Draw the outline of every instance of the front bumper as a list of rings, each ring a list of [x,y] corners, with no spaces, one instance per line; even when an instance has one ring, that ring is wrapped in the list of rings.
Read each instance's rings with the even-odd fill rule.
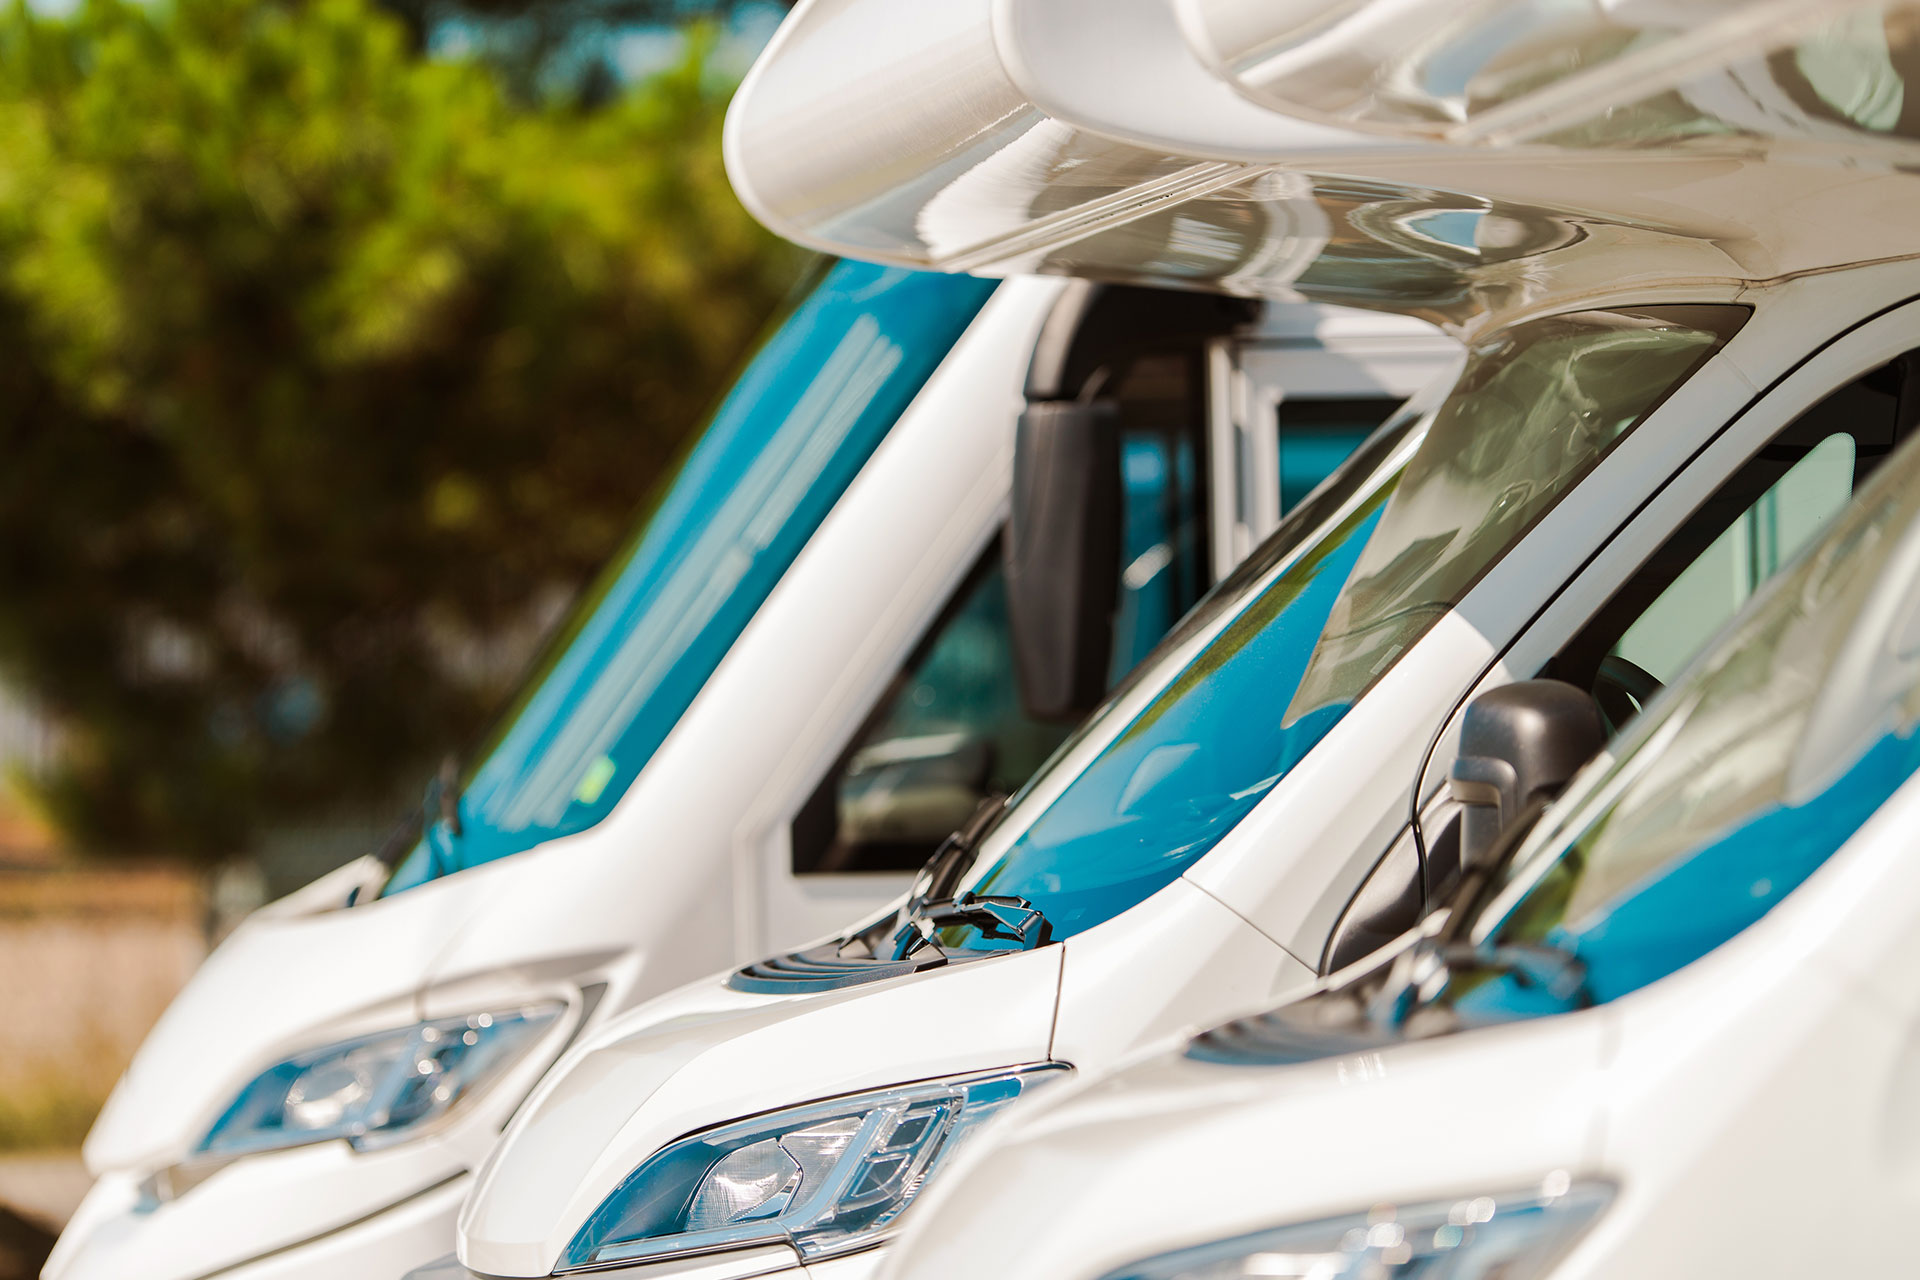
[[[611,1268],[589,1273],[593,1280],[733,1280],[870,1280],[878,1271],[885,1254],[884,1248],[869,1249],[855,1254],[806,1265],[799,1264],[791,1250],[782,1248],[743,1250]],[[450,1254],[407,1273],[404,1280],[495,1280],[463,1267],[456,1256]]]
[[[389,1280],[446,1251],[455,1238],[457,1213],[472,1178],[462,1173],[418,1191],[378,1211],[248,1257],[218,1263],[210,1269],[184,1273],[177,1260],[149,1240],[144,1221],[152,1215],[138,1211],[124,1191],[105,1179],[95,1194],[118,1195],[123,1202],[116,1212],[84,1205],[43,1269],[42,1280],[123,1280],[131,1276],[176,1275],[192,1280],[336,1280],[346,1277]]]

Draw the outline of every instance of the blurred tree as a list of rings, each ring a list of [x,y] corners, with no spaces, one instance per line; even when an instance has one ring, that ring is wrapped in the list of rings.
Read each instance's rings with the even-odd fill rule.
[[[670,54],[678,36],[695,22],[725,34],[726,52],[757,51],[788,8],[791,0],[378,0],[401,20],[417,50],[452,50],[480,59],[495,69],[512,95],[523,101],[568,101],[590,107],[604,104],[618,85],[631,78],[633,54],[645,65]]]
[[[475,732],[506,677],[493,645],[586,576],[608,554],[800,264],[734,203],[718,155],[724,97],[703,77],[700,52],[597,111],[516,107],[479,66],[420,60],[399,23],[362,0],[90,0],[69,17],[42,17],[17,4],[0,22],[0,668],[54,711],[69,734],[65,766],[40,786],[48,811],[85,844],[219,858],[244,847],[260,826],[393,791],[399,776]]]

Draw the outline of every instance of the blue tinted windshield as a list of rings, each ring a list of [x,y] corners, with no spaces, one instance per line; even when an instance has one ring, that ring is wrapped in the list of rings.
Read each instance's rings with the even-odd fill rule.
[[[1183,670],[1156,669],[1167,686],[1019,835],[971,887],[977,892],[1024,897],[1046,914],[1058,938],[1109,920],[1169,883],[1216,844],[1332,729],[1353,705],[1597,459],[1710,354],[1745,315],[1731,308],[1690,308],[1684,319],[1647,311],[1578,313],[1524,322],[1475,343],[1457,383],[1418,428],[1406,420],[1387,426],[1317,498],[1283,523],[1249,567],[1278,564],[1320,525],[1327,529],[1262,588],[1263,573],[1242,573],[1201,609],[1237,614]],[[948,945],[993,946],[968,927],[949,933]]]
[[[459,801],[460,835],[437,823],[394,871],[387,894],[594,826],[617,803],[881,440],[974,318],[995,286],[990,281],[845,263],[835,266],[751,362],[687,457],[665,498],[577,610],[576,619],[472,770]]]
[[[1252,712],[1279,690],[1297,687],[1335,600],[1378,521],[1390,486],[1381,487],[1331,535],[1312,548],[1266,591],[1048,808],[977,888],[977,892],[1023,896],[1045,910],[1056,936],[1071,933],[1116,915],[1162,887],[1235,825],[1341,716],[1345,706],[1327,705],[1298,720]]]

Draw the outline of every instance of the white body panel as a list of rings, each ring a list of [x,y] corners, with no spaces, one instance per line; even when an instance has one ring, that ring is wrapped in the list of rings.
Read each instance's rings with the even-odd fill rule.
[[[1046,273],[1380,307],[1468,325],[1542,301],[1616,289],[1626,279],[1764,279],[1914,253],[1912,143],[1891,121],[1832,123],[1753,69],[1706,58],[1706,82],[1669,130],[1628,111],[1615,137],[1531,139],[1530,98],[1460,146],[1435,121],[1303,120],[1242,99],[1235,70],[1268,30],[1338,21],[1431,54],[1395,17],[1401,11],[1453,30],[1461,57],[1488,59],[1523,22],[1562,12],[1546,5],[1465,6],[1441,0],[1390,0],[1335,6],[1238,0],[969,0],[931,10],[871,0],[801,0],[744,83],[728,114],[726,150],[730,179],[754,215],[786,238],[857,259],[993,274]],[[1825,87],[1830,116],[1845,117],[1854,80],[1888,104],[1912,98],[1903,80],[1911,38],[1895,5],[1884,36],[1841,45],[1851,70]],[[1558,126],[1606,124],[1608,107],[1637,104],[1632,74],[1597,95],[1575,75],[1553,84]],[[1819,0],[1709,6],[1760,19],[1761,48],[1807,27],[1767,23],[1787,10],[1822,17]],[[1377,60],[1326,58],[1322,85],[1369,88]],[[1644,5],[1633,20],[1660,29],[1667,11]],[[1570,38],[1559,68],[1583,65],[1586,51]]]
[[[612,813],[592,829],[347,910],[337,909],[369,870],[352,867],[254,915],[214,953],[150,1035],[88,1141],[87,1158],[100,1180],[47,1267],[48,1280],[137,1275],[153,1280],[189,1280],[216,1272],[242,1280],[401,1273],[453,1247],[455,1209],[470,1178],[536,1082],[570,1041],[695,976],[799,943],[875,910],[905,888],[904,875],[795,875],[788,842],[790,823],[1006,518],[1014,429],[1037,334],[1064,285],[1031,279],[1002,286],[896,424]],[[430,1136],[362,1154],[338,1142],[246,1157],[218,1170],[171,1202],[141,1204],[141,1180],[181,1161],[248,1079],[287,1055],[369,1032],[544,999],[565,1000],[570,1011],[503,1081],[458,1107]],[[1294,309],[1248,339],[1246,352],[1286,352],[1288,380],[1260,382],[1267,409],[1285,393],[1400,396],[1457,359],[1457,347],[1423,323]],[[1223,511],[1261,537],[1277,518],[1277,474],[1259,484],[1236,482]],[[1272,414],[1229,424],[1240,435],[1272,434]],[[1249,485],[1259,511],[1239,507]],[[1044,1057],[1046,1024],[1031,1051]]]
[[[1183,42],[1182,27],[1168,0],[994,0],[990,16],[994,43],[1009,79],[1041,112],[1094,133],[1178,152],[1246,151],[1334,157],[1394,150],[1365,135],[1295,119],[1254,104],[1197,60]],[[1401,143],[1401,150],[1420,150],[1419,143]]]
[[[1546,655],[1568,639],[1697,505],[1811,402],[1900,351],[1920,347],[1920,306],[1904,302],[1920,292],[1920,263],[1725,292],[1756,308],[1748,325],[1537,522],[1234,829],[1166,890],[1062,944],[1050,1056],[1092,1075],[1183,1030],[1207,1025],[1311,981],[1338,916],[1409,817],[1449,716],[1476,686],[1513,676],[1501,655]],[[461,1262],[483,1276],[544,1276],[603,1196],[666,1139],[741,1118],[731,1086],[706,1083],[691,1066],[668,1114],[653,1114],[654,1084],[584,1105],[557,1104],[566,1074],[604,1078],[603,1055],[636,1057],[698,1009],[703,1043],[768,1036],[769,1006],[740,1010],[741,997],[710,978],[656,1010],[639,1010],[572,1055],[515,1123],[494,1167],[463,1213]],[[1289,1122],[1311,1114],[1314,1136],[1355,1129],[1388,1093],[1405,1101],[1353,1165],[1373,1172],[1389,1144],[1413,1182],[1509,1168],[1517,1151],[1543,1153],[1528,1179],[1598,1158],[1591,1080],[1608,1047],[1605,1012],[1502,1031],[1504,1062],[1567,1062],[1565,1072],[1488,1076],[1485,1057],[1450,1043],[1422,1046],[1409,1068],[1363,1062],[1312,1068]],[[780,1088],[757,1094],[758,1111],[839,1094],[849,1062],[865,1080],[924,1080],[943,1053],[973,1070],[982,1029],[948,984],[925,976],[853,989],[830,1031],[811,1020],[807,998],[781,997],[801,1031],[770,1068]],[[1010,1237],[1031,1245],[1058,1189],[1078,1178],[1095,1204],[1108,1173],[1077,1148],[1005,1198],[983,1184],[967,1192],[1003,1207],[1022,1198],[1014,1236],[954,1220],[902,1273],[914,1277],[945,1249],[937,1274],[1005,1274]],[[1211,1173],[1158,1158],[1130,1163],[1110,1180],[1147,1186],[1115,1212],[1155,1223],[1177,1220],[1221,1196]],[[1278,1133],[1235,1154],[1249,1187],[1299,1189],[1307,1214],[1343,1205],[1349,1184],[1286,1159],[1291,1142]],[[1036,815],[1158,692],[1135,687],[1081,739],[1015,812]],[[1021,1274],[1098,1273],[1071,1260],[1090,1247],[1083,1234],[1071,1248],[1038,1247],[1020,1257]],[[539,1225],[526,1220],[527,1189],[541,1177],[584,1184]],[[1582,302],[1644,304],[1711,297],[1689,280],[1668,294],[1636,292]],[[1022,833],[1018,817],[987,835],[975,866],[983,870]],[[965,969],[1024,966],[1032,982],[1052,980],[1032,954],[977,961]],[[1471,1096],[1478,1087],[1497,1111],[1469,1116],[1435,1100]],[[1174,1150],[1195,1117],[1146,1122]],[[611,1133],[657,1137],[624,1147],[624,1163],[599,1157]],[[1188,658],[1232,620],[1231,612],[1182,645]],[[622,1272],[665,1277],[682,1262],[659,1261]],[[1148,1194],[1166,1198],[1152,1213],[1138,1207]],[[916,999],[932,1007],[930,1016],[903,1012]],[[907,1038],[890,1034],[902,1024],[928,1028]],[[1515,1088],[1540,1076],[1537,1098]],[[1173,1078],[1195,1067],[1156,1067]],[[1257,1217],[1258,1206],[1220,1210]]]
[[[1836,855],[1770,914],[1703,959],[1597,1009],[1287,1067],[1224,1067],[1192,1061],[1175,1048],[1036,1106],[935,1190],[893,1252],[883,1276],[935,1280],[993,1274],[1011,1280],[1083,1280],[1173,1249],[1371,1208],[1528,1191],[1558,1173],[1612,1181],[1618,1193],[1591,1232],[1551,1274],[1555,1278],[1902,1274],[1911,1262],[1911,1242],[1898,1227],[1920,1210],[1913,1040],[1920,1001],[1899,975],[1920,925],[1920,882],[1908,835],[1920,814],[1920,789],[1911,782]]]

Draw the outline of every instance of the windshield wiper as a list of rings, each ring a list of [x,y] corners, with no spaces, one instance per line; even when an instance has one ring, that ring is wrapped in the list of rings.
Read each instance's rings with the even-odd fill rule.
[[[924,903],[892,936],[893,960],[904,960],[928,946],[939,947],[933,935],[944,928],[970,926],[979,930],[983,938],[1018,942],[1018,950],[1032,950],[1051,941],[1051,925],[1044,913],[1023,898],[1012,896],[978,896],[965,892],[953,898]]]
[[[983,938],[1016,943],[1019,950],[1031,950],[1052,941],[1052,927],[1043,912],[1021,897],[954,892],[984,838],[1005,811],[1006,795],[992,794],[984,797],[966,823],[947,838],[920,870],[906,900],[892,917],[884,917],[840,942],[838,952],[844,956],[853,948],[861,948],[874,960],[893,962],[917,959],[927,964],[943,963],[946,952],[935,936],[941,929],[972,926]]]
[[[1589,1008],[1596,1004],[1587,983],[1587,964],[1575,951],[1546,943],[1506,943],[1487,948],[1457,945],[1442,952],[1442,959],[1451,975],[1456,976],[1466,973],[1489,973],[1513,978],[1520,987],[1539,990],[1554,999],[1577,1009]]]
[[[1458,1019],[1450,1005],[1442,1003],[1462,975],[1484,973],[1512,978],[1520,987],[1539,991],[1573,1011],[1592,1007],[1596,1002],[1588,985],[1586,962],[1572,950],[1546,943],[1509,943],[1486,946],[1447,941],[1438,936],[1422,940],[1395,961],[1383,985],[1367,1003],[1367,1016],[1375,1025],[1418,1037],[1457,1029]]]
[[[965,823],[944,840],[917,874],[906,901],[896,915],[890,932],[895,932],[921,913],[928,904],[953,897],[953,891],[982,840],[1005,810],[1007,797],[1000,793],[992,793],[983,797]]]
[[[459,759],[450,753],[443,758],[437,773],[428,781],[421,809],[421,839],[427,850],[429,880],[439,878],[450,870],[446,861],[452,855],[451,842],[459,840],[465,834],[460,812],[462,794]]]

